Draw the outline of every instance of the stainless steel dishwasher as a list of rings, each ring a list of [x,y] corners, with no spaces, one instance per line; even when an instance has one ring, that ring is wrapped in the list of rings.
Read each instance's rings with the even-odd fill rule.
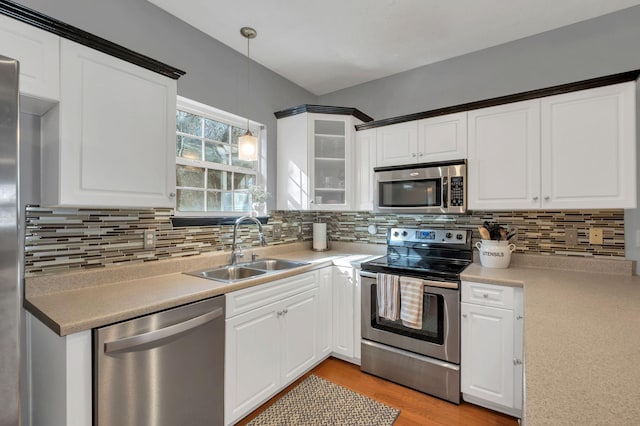
[[[94,426],[177,426],[223,425],[224,353],[224,295],[210,299],[93,330],[94,356]]]

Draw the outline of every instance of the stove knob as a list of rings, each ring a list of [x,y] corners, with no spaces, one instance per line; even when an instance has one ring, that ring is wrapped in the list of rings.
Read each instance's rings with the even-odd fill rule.
[[[408,235],[407,231],[402,231],[402,236],[405,237]]]
[[[452,234],[451,232],[447,232],[445,236],[448,240],[449,239],[452,238]]]
[[[458,240],[462,240],[463,238],[463,234],[459,233],[456,235],[456,239]]]
[[[393,234],[394,237],[398,237],[399,235],[399,234],[396,230]]]

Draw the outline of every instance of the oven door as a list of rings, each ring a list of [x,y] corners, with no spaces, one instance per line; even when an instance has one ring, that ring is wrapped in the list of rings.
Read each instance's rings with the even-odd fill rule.
[[[423,297],[423,327],[419,330],[405,327],[400,320],[392,321],[378,317],[377,288],[375,274],[365,272],[361,272],[362,284],[362,298],[361,321],[362,338],[438,359],[458,364],[460,360],[459,297],[459,289],[442,288],[425,285]]]

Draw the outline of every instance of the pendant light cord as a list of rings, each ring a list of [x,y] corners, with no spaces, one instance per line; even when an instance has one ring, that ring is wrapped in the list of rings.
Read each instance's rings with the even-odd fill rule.
[[[246,110],[245,112],[247,116],[247,132],[250,132],[249,123],[249,105],[250,83],[250,37],[247,37],[247,87],[246,106]]]

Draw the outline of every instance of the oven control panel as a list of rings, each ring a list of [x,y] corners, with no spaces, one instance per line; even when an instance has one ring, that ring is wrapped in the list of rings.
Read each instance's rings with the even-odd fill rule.
[[[388,243],[407,243],[411,242],[420,243],[457,244],[466,244],[468,231],[464,230],[430,229],[400,228],[390,228],[388,236]]]

